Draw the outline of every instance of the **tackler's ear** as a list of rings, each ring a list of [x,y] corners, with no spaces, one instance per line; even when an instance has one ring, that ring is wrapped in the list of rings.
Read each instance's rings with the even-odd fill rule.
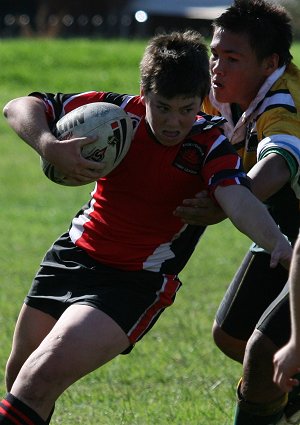
[[[273,54],[264,59],[265,65],[265,69],[267,77],[268,76],[272,74],[279,66],[279,56],[277,53],[273,53]]]

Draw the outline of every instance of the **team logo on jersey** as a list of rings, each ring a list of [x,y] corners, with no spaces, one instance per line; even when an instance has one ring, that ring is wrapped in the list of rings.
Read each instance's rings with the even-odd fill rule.
[[[199,174],[201,167],[204,154],[203,150],[200,145],[195,142],[191,140],[183,143],[173,163],[174,166],[188,173],[193,174]]]

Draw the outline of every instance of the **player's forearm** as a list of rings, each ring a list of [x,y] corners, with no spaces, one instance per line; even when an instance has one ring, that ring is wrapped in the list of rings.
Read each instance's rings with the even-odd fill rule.
[[[268,212],[265,206],[246,188],[242,186],[217,187],[215,194],[216,198],[232,222],[240,231],[248,236],[252,240],[267,251],[271,253],[279,241],[284,244],[283,237],[276,224]]]
[[[252,191],[259,199],[264,201],[275,193],[279,191],[290,179],[290,171],[286,162],[283,156],[273,153],[264,158],[255,164],[255,166],[248,172],[248,176],[251,180],[251,187]]]
[[[33,97],[21,97],[11,101],[4,107],[3,112],[10,126],[18,135],[22,139],[42,156],[45,156],[45,150],[49,142],[56,140],[50,131],[46,118],[44,106],[42,102],[38,99]]]

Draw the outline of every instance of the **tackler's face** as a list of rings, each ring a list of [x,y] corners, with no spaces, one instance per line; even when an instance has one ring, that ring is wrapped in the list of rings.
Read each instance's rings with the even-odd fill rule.
[[[200,109],[201,101],[200,97],[197,96],[193,97],[176,96],[172,98],[166,98],[156,93],[150,92],[144,95],[142,91],[141,95],[146,108],[146,120],[151,130],[156,138],[162,145],[169,146],[174,146],[183,141],[190,131],[196,118],[196,116]]]
[[[256,96],[260,88],[266,79],[277,67],[277,62],[273,55],[263,60],[259,61],[255,53],[250,44],[247,34],[243,33],[236,33],[220,28],[216,28],[214,32],[211,44],[210,70],[211,74],[211,88],[216,100],[225,103],[234,103],[239,104],[243,111],[247,109],[251,102]]]

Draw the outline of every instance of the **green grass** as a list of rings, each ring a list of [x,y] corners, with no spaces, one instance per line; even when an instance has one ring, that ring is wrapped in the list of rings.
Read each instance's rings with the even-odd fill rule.
[[[235,394],[235,386],[240,374],[240,366],[230,361],[217,350],[212,341],[210,331],[215,312],[225,290],[250,242],[226,221],[209,229],[202,239],[189,264],[181,275],[184,284],[173,307],[167,310],[158,323],[129,356],[121,356],[108,365],[82,379],[63,395],[58,402],[52,423],[63,425],[85,424],[92,425],[207,425],[228,425],[232,423]],[[37,154],[19,140],[0,116],[0,197],[1,201],[0,218],[1,227],[0,272],[1,289],[0,304],[0,392],[5,393],[3,379],[5,363],[10,350],[13,329],[21,304],[44,252],[56,237],[66,230],[72,217],[88,198],[92,186],[73,188],[60,187],[48,181],[42,174]],[[1,65],[0,70],[0,98],[1,108],[8,100],[36,90],[57,91],[110,90],[120,92],[137,93],[139,89],[139,77],[138,64],[145,45],[145,41],[71,40],[0,40]],[[296,45],[293,50],[298,66],[300,62],[300,46]]]

